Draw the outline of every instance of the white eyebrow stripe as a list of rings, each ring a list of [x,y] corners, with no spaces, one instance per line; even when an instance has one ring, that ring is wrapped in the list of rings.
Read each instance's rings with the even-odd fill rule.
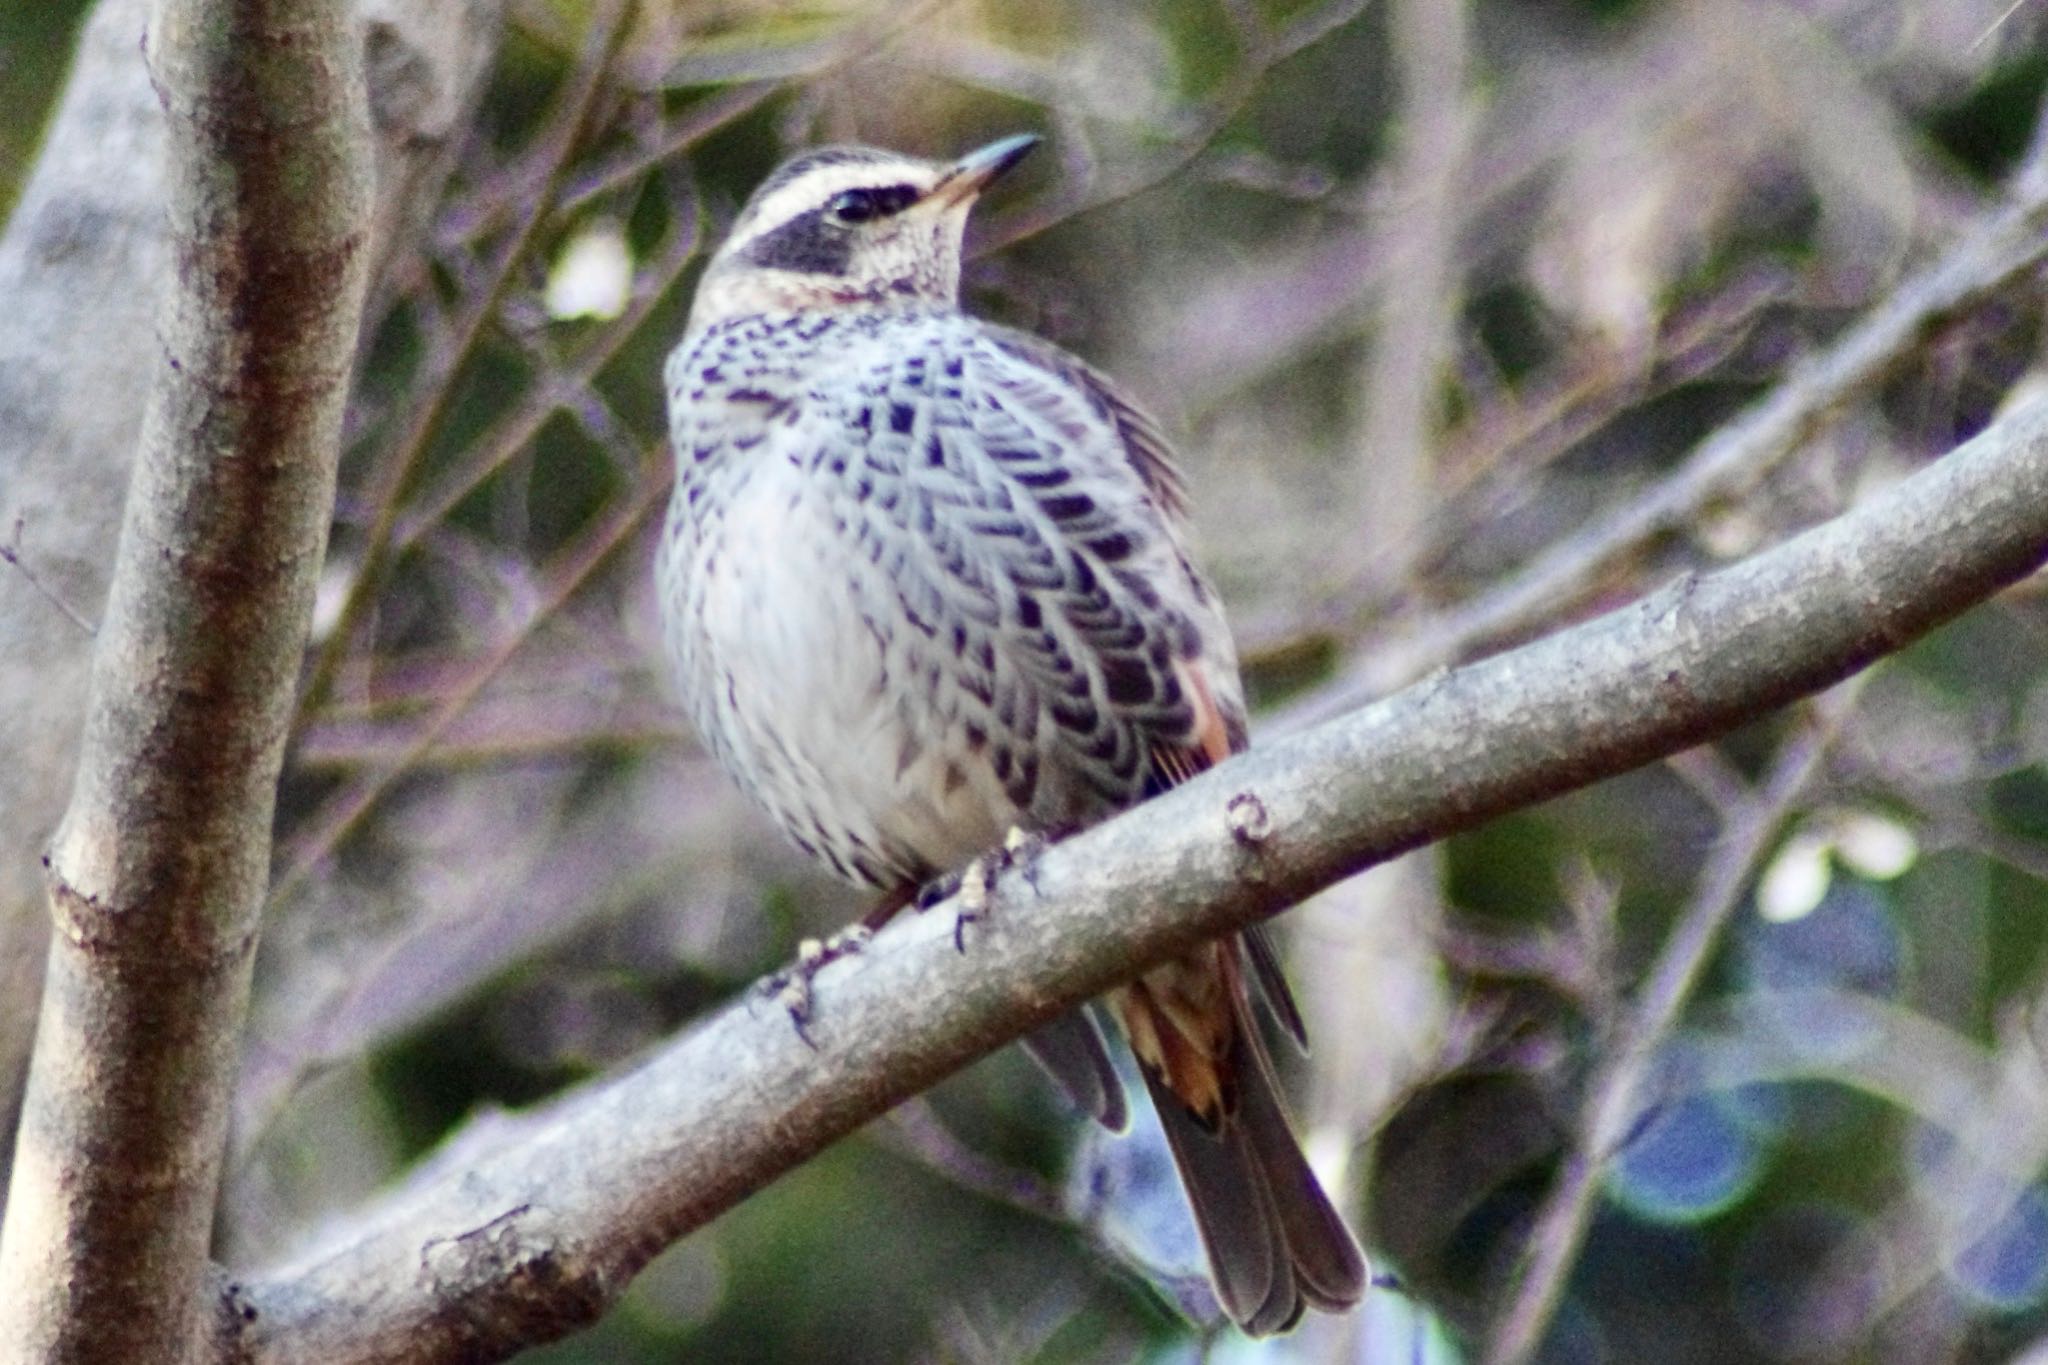
[[[902,162],[823,165],[774,190],[753,206],[739,219],[723,250],[734,254],[748,243],[805,212],[822,206],[842,190],[908,184],[923,192],[929,189],[940,173],[937,167],[907,160]]]

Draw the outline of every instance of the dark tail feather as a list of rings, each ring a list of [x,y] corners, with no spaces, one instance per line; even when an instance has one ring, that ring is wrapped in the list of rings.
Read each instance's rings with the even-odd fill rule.
[[[1241,1018],[1243,1064],[1238,1071],[1238,1108],[1217,1133],[1205,1129],[1148,1068],[1144,1077],[1175,1158],[1210,1263],[1218,1297],[1227,1313],[1250,1336],[1270,1335],[1292,1327],[1307,1306],[1338,1312],[1355,1305],[1363,1295],[1368,1273],[1363,1253],[1312,1174],[1289,1127],[1263,1047],[1250,1032],[1250,1020]]]
[[[1239,1109],[1235,1123],[1251,1164],[1263,1174],[1291,1259],[1299,1289],[1309,1305],[1325,1312],[1344,1312],[1359,1303],[1369,1280],[1369,1267],[1358,1242],[1331,1203],[1308,1164],[1288,1120],[1266,1050],[1254,1038],[1244,1051],[1250,1054],[1240,1076]]]
[[[1079,1108],[1111,1132],[1123,1132],[1129,1124],[1124,1087],[1107,1049],[1106,1041],[1089,1008],[1084,1006],[1056,1019],[1021,1040],[1023,1048]]]
[[[1303,1305],[1295,1287],[1280,1223],[1240,1131],[1210,1132],[1197,1123],[1190,1112],[1149,1068],[1144,1078],[1171,1150],[1210,1265],[1217,1296],[1226,1313],[1249,1334],[1266,1335],[1286,1329],[1298,1319]]]
[[[1260,995],[1276,1019],[1302,1052],[1309,1050],[1306,1027],[1287,981],[1266,925],[1260,923],[1242,932],[1240,939]]]

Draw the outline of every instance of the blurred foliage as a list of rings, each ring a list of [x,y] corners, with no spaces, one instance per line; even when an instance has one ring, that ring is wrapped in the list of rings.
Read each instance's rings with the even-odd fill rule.
[[[78,29],[87,10],[86,0],[50,0],[46,3],[11,5],[0,10],[0,106],[16,112],[8,120],[0,121],[0,217],[10,210],[31,164],[42,128],[43,114],[54,101],[67,68]]]
[[[405,262],[367,344],[309,690],[280,817],[280,894],[266,944],[225,1244],[239,1258],[272,1254],[487,1106],[524,1104],[626,1059],[726,999],[856,907],[737,806],[664,699],[645,572],[664,477],[660,376],[704,251],[750,188],[796,146],[849,138],[939,155],[1026,127],[1051,138],[979,222],[971,306],[1070,345],[1125,379],[1182,431],[1202,553],[1231,604],[1266,727],[1292,726],[1356,664],[1389,658],[1383,689],[1464,656],[1399,653],[1541,551],[1659,485],[1714,428],[1775,387],[2013,190],[2048,86],[2041,8],[1973,0],[1225,0],[644,4],[608,44],[601,4],[518,4],[482,120],[433,235]],[[1015,1056],[996,1057],[671,1249],[602,1325],[534,1360],[1477,1360],[1507,1305],[1539,1214],[1588,1151],[1582,1109],[1684,925],[1714,910],[1710,871],[1735,860],[1704,974],[1650,1049],[1649,1087],[1606,1169],[1539,1357],[1545,1361],[2001,1361],[2048,1331],[2048,1099],[2040,1053],[2048,900],[2048,609],[2021,589],[1881,667],[1854,696],[1768,718],[1699,751],[1455,838],[1383,899],[1349,886],[1290,917],[1319,1052],[1300,1074],[1311,1147],[1347,1175],[1358,1225],[1396,1280],[1358,1317],[1255,1348],[1206,1328],[1187,1229],[1146,1142],[1085,1139]],[[2041,303],[2032,285],[1946,324],[1798,449],[1501,637],[1522,636],[1778,541],[1938,456],[2040,377]],[[67,3],[0,14],[0,79],[17,115],[0,135],[0,197],[12,195],[79,11]],[[1404,404],[1419,416],[1416,449],[1366,448],[1370,418]],[[1435,333],[1388,301],[1426,271]],[[1404,20],[1431,6],[1459,18],[1428,52]],[[1389,387],[1385,357],[1422,347],[1424,383]],[[1819,758],[1783,792],[1770,785],[1806,744]]]

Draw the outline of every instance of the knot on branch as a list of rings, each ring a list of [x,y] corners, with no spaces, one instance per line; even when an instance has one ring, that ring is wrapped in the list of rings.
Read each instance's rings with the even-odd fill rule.
[[[493,1341],[516,1347],[552,1339],[597,1321],[611,1300],[611,1281],[599,1264],[559,1238],[546,1212],[523,1203],[477,1227],[455,1235],[430,1239],[421,1246],[419,1281],[447,1305],[462,1305],[462,1317],[484,1346]]]
[[[118,944],[118,929],[111,921],[115,911],[96,896],[79,888],[58,866],[52,854],[46,852],[41,858],[46,892],[54,929],[66,941],[87,952],[103,951]]]
[[[1241,847],[1254,848],[1264,843],[1272,833],[1272,817],[1262,800],[1253,792],[1246,791],[1235,794],[1226,807],[1226,820],[1233,838]]]

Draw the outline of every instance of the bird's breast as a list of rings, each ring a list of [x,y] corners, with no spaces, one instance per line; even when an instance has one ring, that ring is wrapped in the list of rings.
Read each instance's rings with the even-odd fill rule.
[[[960,718],[946,705],[939,664],[927,634],[906,622],[900,587],[888,575],[889,556],[850,529],[846,505],[816,468],[770,458],[710,474],[690,528],[665,543],[663,573],[667,631],[688,709],[714,754],[795,839],[852,878],[883,885],[919,880],[994,845],[1012,818],[997,777],[961,760]]]

